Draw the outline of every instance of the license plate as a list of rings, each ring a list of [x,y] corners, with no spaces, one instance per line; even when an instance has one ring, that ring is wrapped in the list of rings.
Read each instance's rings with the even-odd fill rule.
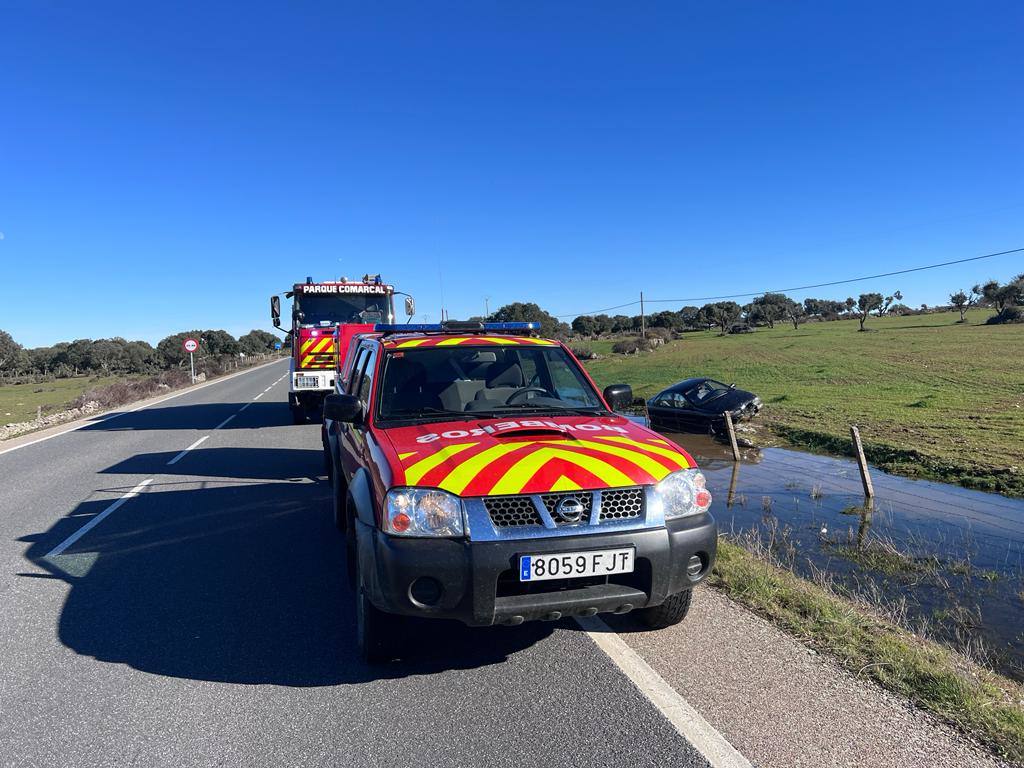
[[[296,376],[296,388],[317,388],[319,385],[319,381],[318,377],[312,376]]]
[[[524,555],[520,557],[519,578],[521,582],[630,573],[634,570],[635,549],[630,547],[620,549],[537,555]]]

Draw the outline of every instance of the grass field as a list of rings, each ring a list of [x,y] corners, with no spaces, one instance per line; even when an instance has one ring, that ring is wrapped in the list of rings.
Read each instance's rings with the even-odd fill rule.
[[[988,310],[974,310],[961,325],[958,313],[869,319],[869,332],[858,333],[856,321],[809,323],[794,331],[791,324],[740,335],[720,336],[715,332],[689,333],[664,348],[629,358],[609,353],[612,342],[600,341],[590,346],[604,357],[586,364],[600,386],[620,382],[632,384],[636,396],[648,397],[667,385],[690,376],[707,375],[758,393],[766,404],[762,418],[775,434],[791,444],[837,453],[849,451],[849,424],[859,424],[871,462],[888,470],[912,476],[924,476],[1024,496],[1024,325],[984,326]]]
[[[85,391],[123,380],[125,376],[95,377],[79,377],[34,383],[0,385],[0,424],[29,421],[37,416],[37,407],[42,406],[44,413],[49,409],[56,410],[75,399]]]

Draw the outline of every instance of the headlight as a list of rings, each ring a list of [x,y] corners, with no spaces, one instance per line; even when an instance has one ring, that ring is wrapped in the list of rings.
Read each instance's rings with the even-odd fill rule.
[[[655,489],[662,502],[666,520],[705,512],[710,507],[712,499],[710,492],[706,488],[706,481],[704,476],[697,468],[676,471],[659,482]]]
[[[462,506],[458,498],[443,491],[431,489],[395,489],[387,493],[385,529],[389,534],[405,536],[439,536],[443,537],[464,536]]]

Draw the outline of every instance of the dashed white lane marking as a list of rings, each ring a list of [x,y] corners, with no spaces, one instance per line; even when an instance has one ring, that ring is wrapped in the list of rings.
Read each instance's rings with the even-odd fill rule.
[[[259,399],[266,392],[262,392],[258,394],[253,398],[254,401]]]
[[[205,435],[197,440],[195,442],[179,453],[166,464],[169,466],[175,464],[185,456],[190,451],[197,447],[209,438],[209,435]]]
[[[11,447],[0,451],[0,455],[8,453],[58,437],[99,423],[108,421],[155,406],[172,399],[197,391],[206,387],[218,384],[280,362],[281,361],[273,361],[268,363],[225,376],[203,384],[188,387],[182,391],[152,402],[142,405],[130,410],[106,415],[96,419],[89,418],[82,423],[59,432]]]
[[[641,692],[670,722],[681,735],[715,768],[751,768],[750,762],[729,743],[727,739],[712,726],[672,687],[602,620],[596,617],[577,617],[576,620],[593,642],[619,667]]]
[[[229,416],[214,428],[213,427],[214,431],[219,430],[227,424],[234,419],[238,412]],[[242,410],[240,408],[239,412]]]
[[[65,550],[76,542],[84,535],[130,499],[138,495],[148,485],[155,479],[151,477],[141,482],[132,489],[90,520],[51,551],[45,557],[50,557],[62,554]]]

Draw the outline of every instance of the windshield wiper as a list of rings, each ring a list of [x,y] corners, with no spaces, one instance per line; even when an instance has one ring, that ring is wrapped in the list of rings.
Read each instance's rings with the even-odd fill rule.
[[[443,415],[460,416],[466,418],[475,418],[474,413],[463,411],[451,410],[429,406],[425,406],[414,408],[407,408],[391,411],[384,414],[385,418],[406,417],[413,417],[425,415]]]

